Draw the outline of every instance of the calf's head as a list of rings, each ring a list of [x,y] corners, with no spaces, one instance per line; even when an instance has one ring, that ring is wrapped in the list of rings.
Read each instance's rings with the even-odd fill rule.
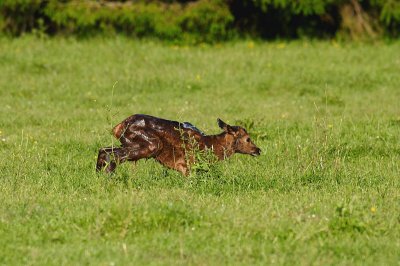
[[[217,120],[219,127],[232,137],[234,142],[233,144],[234,152],[238,153],[247,154],[254,156],[259,156],[261,153],[261,149],[256,146],[251,140],[249,135],[246,130],[242,127],[238,126],[231,126],[227,124],[220,119],[218,118]]]

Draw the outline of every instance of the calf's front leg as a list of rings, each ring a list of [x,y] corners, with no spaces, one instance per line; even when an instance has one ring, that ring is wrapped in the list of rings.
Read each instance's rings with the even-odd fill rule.
[[[98,172],[104,169],[107,173],[110,173],[114,171],[117,165],[117,161],[119,163],[123,162],[125,157],[126,157],[126,153],[125,148],[117,147],[107,147],[99,150],[96,167],[96,171]]]

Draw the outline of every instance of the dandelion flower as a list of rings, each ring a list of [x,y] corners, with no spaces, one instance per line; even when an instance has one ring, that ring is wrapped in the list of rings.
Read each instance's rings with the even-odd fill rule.
[[[377,212],[376,211],[376,207],[371,207],[370,211],[373,213]]]

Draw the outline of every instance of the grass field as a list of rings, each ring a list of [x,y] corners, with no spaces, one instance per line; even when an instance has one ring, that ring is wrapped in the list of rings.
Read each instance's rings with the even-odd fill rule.
[[[400,43],[382,44],[342,44],[328,42],[254,43],[245,41],[212,46],[180,47],[148,41],[133,41],[122,38],[81,40],[65,39],[41,40],[26,36],[20,39],[0,39],[0,265],[65,265],[88,264],[98,265],[183,264],[228,264],[399,265],[400,256]],[[170,119],[191,122],[207,133],[218,133],[217,116],[230,123],[244,125],[263,152],[261,157],[238,155],[211,167],[211,171],[184,177],[175,171],[166,170],[152,160],[121,165],[112,177],[94,172],[98,148],[116,143],[108,132],[112,126],[133,113],[145,113]]]

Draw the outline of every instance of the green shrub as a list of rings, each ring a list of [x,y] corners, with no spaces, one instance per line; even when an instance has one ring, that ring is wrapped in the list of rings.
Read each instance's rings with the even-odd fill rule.
[[[390,35],[395,36],[399,36],[400,32],[400,1],[398,0],[387,1],[385,0],[375,0],[371,1],[373,6],[378,8],[381,10],[380,15],[380,20],[385,26]]]
[[[39,27],[41,22],[46,21],[45,31],[50,34],[75,34],[79,36],[84,36],[96,34],[122,33],[133,37],[156,37],[168,40],[183,40],[191,42],[197,42],[221,40],[227,39],[229,35],[229,27],[233,19],[227,5],[221,1],[202,0],[186,4],[174,2],[169,3],[155,2],[138,2],[128,1],[124,2],[110,1],[78,1],[74,0],[66,1],[22,0],[14,1],[8,0],[1,3],[0,8],[2,16],[6,22],[3,29],[15,36],[25,32],[29,32]]]
[[[210,0],[205,0],[203,1],[199,1],[188,4],[188,5],[183,14],[179,19],[179,23],[183,31],[189,34],[196,36],[196,40],[207,41],[207,42],[224,40],[230,37],[229,27],[232,23],[234,19],[226,5],[222,1]]]
[[[1,16],[0,21],[0,29],[8,32],[14,35],[18,35],[22,33],[31,31],[38,26],[38,23],[40,15],[44,1],[42,0],[2,0],[0,3],[0,12]]]

